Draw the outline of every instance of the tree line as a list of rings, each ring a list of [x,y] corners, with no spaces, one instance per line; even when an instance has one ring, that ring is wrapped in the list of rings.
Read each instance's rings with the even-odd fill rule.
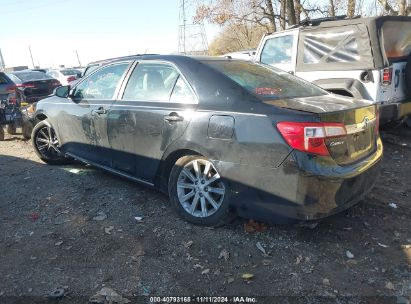
[[[344,15],[349,19],[357,16],[402,15],[406,16],[411,15],[411,4],[405,0],[322,0],[318,1],[306,0],[195,0],[196,12],[193,22],[201,22],[205,21],[222,26],[220,34],[209,45],[209,55],[218,55],[230,52],[256,47],[263,34],[267,32],[274,32],[285,29],[300,23],[304,19],[339,16]]]

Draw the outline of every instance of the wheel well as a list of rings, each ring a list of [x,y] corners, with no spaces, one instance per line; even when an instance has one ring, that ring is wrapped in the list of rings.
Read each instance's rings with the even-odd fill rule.
[[[349,92],[349,91],[342,89],[326,89],[330,92],[335,94],[344,96],[353,97],[352,93]]]
[[[196,155],[203,156],[202,154],[190,149],[184,149],[182,150],[178,150],[171,153],[163,160],[162,161],[160,168],[159,173],[157,176],[156,182],[155,184],[159,187],[160,191],[161,191],[168,194],[168,181],[171,170],[177,160],[184,156],[191,155]]]
[[[41,113],[40,112],[37,116],[36,114],[36,119],[37,121],[41,121],[47,119],[47,116],[45,114]]]

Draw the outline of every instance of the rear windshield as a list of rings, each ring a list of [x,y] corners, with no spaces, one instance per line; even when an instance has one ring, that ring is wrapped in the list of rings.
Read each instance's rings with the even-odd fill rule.
[[[76,74],[82,73],[78,70],[72,69],[68,69],[64,70],[60,70],[61,73],[65,76],[74,75],[78,75]]]
[[[10,82],[4,74],[0,72],[0,85],[4,84],[8,84]]]
[[[266,99],[272,99],[295,98],[314,96],[326,95],[327,92],[309,83],[280,70],[264,64],[259,64],[242,61],[204,61],[204,63],[212,67],[227,76],[251,93],[256,95],[261,98]]]
[[[39,80],[43,80],[50,79],[50,77],[44,73],[43,72],[32,71],[28,72],[17,72],[10,74],[13,75],[23,82],[28,81]]]

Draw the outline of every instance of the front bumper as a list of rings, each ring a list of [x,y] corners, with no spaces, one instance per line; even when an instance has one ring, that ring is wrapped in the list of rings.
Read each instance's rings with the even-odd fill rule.
[[[232,190],[230,199],[232,206],[240,216],[270,222],[276,222],[278,218],[290,218],[300,220],[315,220],[334,214],[346,209],[360,201],[372,188],[378,177],[383,148],[379,138],[376,151],[365,159],[347,166],[338,166],[329,159],[321,158],[294,151],[287,158],[279,168],[265,168],[221,162],[216,161],[216,166],[220,173],[226,180]]]

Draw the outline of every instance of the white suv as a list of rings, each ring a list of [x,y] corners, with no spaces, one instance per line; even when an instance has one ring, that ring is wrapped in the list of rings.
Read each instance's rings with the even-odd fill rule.
[[[264,36],[260,43],[255,56],[255,60],[281,69],[314,83],[331,92],[338,94],[375,101],[380,107],[380,117],[381,123],[401,120],[411,113],[411,17],[395,16],[347,19],[339,18],[327,18],[304,21],[299,25],[284,31],[278,32]]]

